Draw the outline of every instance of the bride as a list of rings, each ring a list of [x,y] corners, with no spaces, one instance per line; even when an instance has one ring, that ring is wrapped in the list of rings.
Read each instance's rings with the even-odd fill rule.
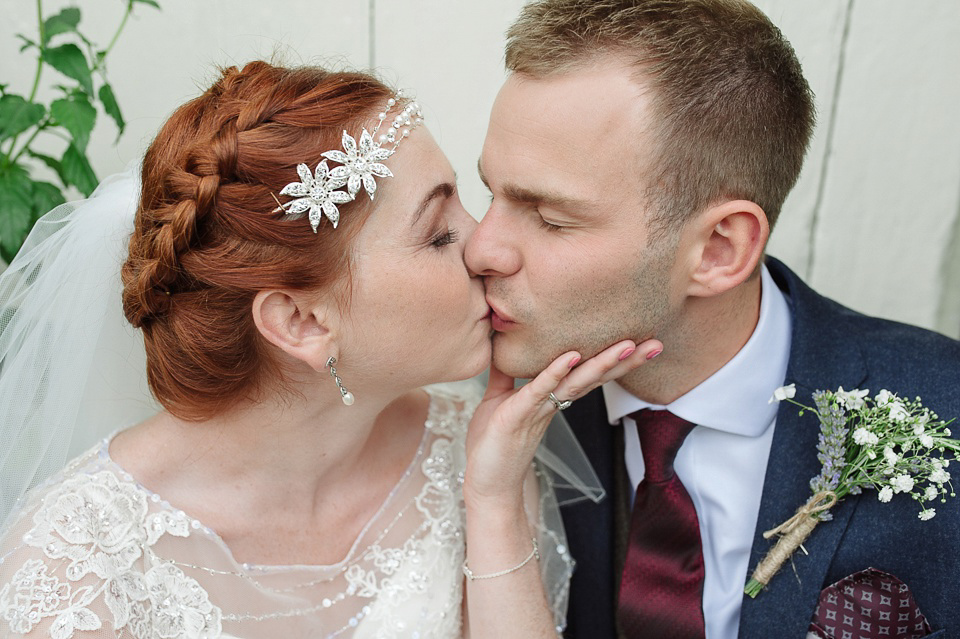
[[[475,224],[459,203],[452,168],[424,127],[418,105],[368,75],[282,68],[255,61],[239,71],[231,67],[204,94],[175,111],[144,156],[135,222],[126,214],[138,196],[134,177],[107,180],[89,201],[49,214],[2,279],[0,396],[6,452],[0,466],[28,477],[22,487],[3,477],[5,498],[48,474],[50,453],[92,433],[110,434],[18,501],[0,545],[0,636],[55,638],[502,637],[551,637],[562,624],[571,566],[547,472],[531,462],[550,419],[565,402],[642,363],[658,343],[621,342],[582,363],[577,353],[564,353],[524,388],[494,369],[485,395],[433,383],[471,378],[490,365],[489,314],[481,281],[462,262],[463,245]],[[132,427],[86,419],[69,405],[102,371],[95,363],[78,378],[75,361],[89,361],[86,341],[69,337],[102,321],[90,313],[121,273],[106,248],[76,249],[69,242],[90,234],[129,243],[122,267],[122,315],[142,333],[149,389],[164,410]],[[95,281],[92,290],[73,284],[75,276]]]

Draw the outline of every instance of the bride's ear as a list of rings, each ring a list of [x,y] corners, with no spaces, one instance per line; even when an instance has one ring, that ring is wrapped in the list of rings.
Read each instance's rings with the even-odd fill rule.
[[[267,290],[258,292],[253,301],[252,312],[256,326],[265,339],[292,357],[305,363],[318,372],[323,370],[329,357],[335,354],[336,349],[333,319],[325,305],[297,292],[278,290]]]

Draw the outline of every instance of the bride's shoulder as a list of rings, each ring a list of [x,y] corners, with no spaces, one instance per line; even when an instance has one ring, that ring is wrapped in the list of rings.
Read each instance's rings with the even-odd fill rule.
[[[44,549],[42,538],[65,526],[63,533],[95,537],[104,525],[102,518],[92,517],[91,513],[110,514],[110,523],[133,525],[142,524],[147,515],[148,495],[131,477],[109,459],[109,437],[67,464],[64,469],[27,493],[20,502],[8,520],[7,539],[17,527],[27,531],[18,540]],[[122,516],[123,521],[115,521]]]

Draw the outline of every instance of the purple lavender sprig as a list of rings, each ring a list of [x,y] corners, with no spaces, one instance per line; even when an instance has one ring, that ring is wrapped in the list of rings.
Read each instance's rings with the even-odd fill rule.
[[[836,492],[846,463],[846,440],[849,430],[846,425],[847,417],[843,408],[834,399],[832,392],[820,390],[812,394],[821,426],[817,449],[818,453],[817,457],[822,466],[821,473],[810,480],[810,486],[814,494],[826,491]],[[829,511],[823,511],[817,515],[821,521],[829,521],[833,518]]]

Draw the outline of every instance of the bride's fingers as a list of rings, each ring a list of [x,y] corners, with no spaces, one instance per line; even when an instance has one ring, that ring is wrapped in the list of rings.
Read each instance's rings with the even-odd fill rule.
[[[571,369],[579,363],[581,358],[578,352],[572,351],[564,354],[557,358],[538,375],[518,391],[517,398],[523,400],[526,410],[539,414],[548,415],[556,410],[549,400],[549,396],[557,387],[564,378],[571,373]]]
[[[581,397],[603,383],[623,376],[658,355],[663,349],[662,343],[657,340],[651,339],[636,345],[630,340],[617,343],[581,364],[561,381],[553,392],[561,400],[573,400]]]

